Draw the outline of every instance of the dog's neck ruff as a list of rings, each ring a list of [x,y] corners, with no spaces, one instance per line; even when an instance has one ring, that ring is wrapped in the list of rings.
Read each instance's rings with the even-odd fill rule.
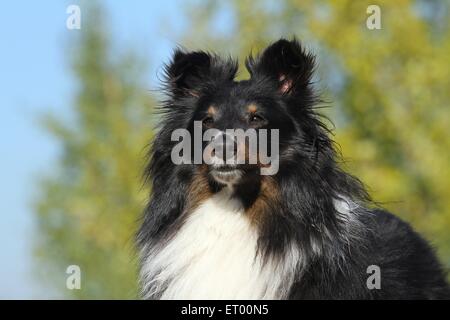
[[[225,188],[220,192],[214,195],[189,214],[181,227],[168,242],[143,250],[144,259],[141,274],[141,279],[145,298],[177,299],[281,299],[286,298],[293,282],[301,259],[299,250],[294,246],[285,249],[284,258],[269,258],[263,261],[262,257],[257,253],[258,231],[245,215],[244,209],[240,201],[232,197],[229,188]]]

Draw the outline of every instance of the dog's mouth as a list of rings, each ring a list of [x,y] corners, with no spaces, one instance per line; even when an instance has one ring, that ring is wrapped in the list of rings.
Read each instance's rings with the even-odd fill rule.
[[[224,184],[235,184],[241,179],[243,175],[243,171],[240,169],[235,165],[223,165],[217,166],[217,165],[211,167],[210,172],[211,176],[218,182]]]

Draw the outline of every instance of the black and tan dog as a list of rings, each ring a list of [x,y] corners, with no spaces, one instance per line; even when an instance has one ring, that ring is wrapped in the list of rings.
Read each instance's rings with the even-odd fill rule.
[[[315,109],[318,99],[310,83],[314,68],[314,56],[304,51],[299,42],[282,39],[268,47],[257,57],[248,59],[246,65],[251,76],[249,80],[235,81],[237,62],[201,51],[187,52],[178,49],[166,69],[167,100],[162,107],[163,116],[158,133],[154,141],[147,173],[152,183],[152,193],[138,235],[138,241],[141,257],[141,281],[143,297],[151,299],[426,299],[449,298],[449,289],[441,267],[429,245],[407,224],[386,211],[374,209],[361,182],[340,168],[334,146],[326,127]],[[202,130],[215,129],[223,132],[228,129],[279,130],[279,169],[274,175],[260,175],[261,163],[233,165],[173,163],[171,153],[176,143],[171,134],[181,128],[191,132],[195,121],[202,122]],[[377,266],[381,274],[381,287],[376,289],[367,287],[368,266]]]

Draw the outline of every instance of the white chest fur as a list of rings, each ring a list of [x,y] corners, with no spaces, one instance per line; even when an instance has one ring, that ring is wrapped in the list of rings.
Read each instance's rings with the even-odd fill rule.
[[[245,216],[240,202],[230,197],[226,189],[208,200],[191,213],[183,225],[170,242],[148,254],[142,269],[142,278],[144,289],[149,288],[148,296],[160,291],[162,299],[277,299],[285,297],[292,282],[299,258],[299,252],[293,248],[288,249],[285,260],[271,261],[264,264],[256,254],[258,236],[257,231]]]

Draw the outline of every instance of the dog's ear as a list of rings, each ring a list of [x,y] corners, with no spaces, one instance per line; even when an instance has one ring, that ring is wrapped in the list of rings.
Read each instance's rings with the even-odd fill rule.
[[[255,59],[250,56],[246,61],[246,66],[249,72],[252,77],[263,76],[271,78],[277,84],[279,91],[283,94],[289,94],[301,92],[307,88],[311,81],[315,66],[315,57],[310,53],[305,52],[300,43],[295,39],[291,41],[282,39],[269,46]]]
[[[177,96],[189,96],[198,97],[202,88],[206,86],[210,81],[229,80],[234,79],[237,69],[237,64],[232,61],[223,61],[216,56],[202,51],[186,52],[178,48],[174,53],[172,60],[165,69],[166,82],[170,91]]]

